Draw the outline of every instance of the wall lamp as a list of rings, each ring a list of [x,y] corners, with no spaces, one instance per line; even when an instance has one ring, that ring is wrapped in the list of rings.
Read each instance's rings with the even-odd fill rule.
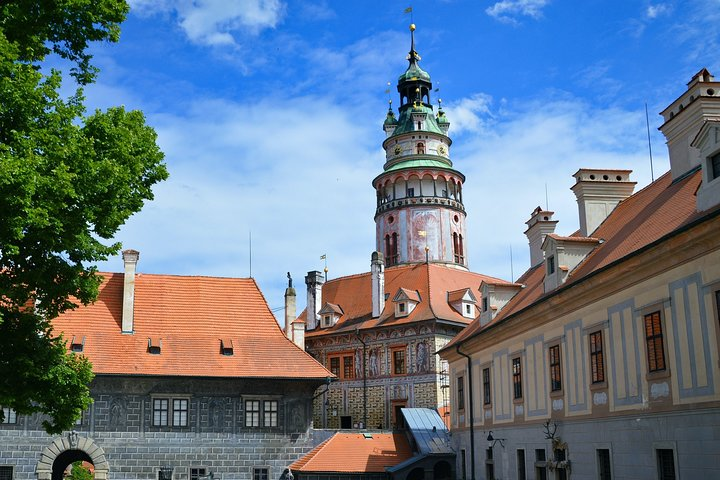
[[[492,431],[490,431],[487,437],[488,447],[488,448],[492,449],[497,443],[500,443],[501,447],[505,449],[504,442],[507,439],[495,439],[492,434]]]

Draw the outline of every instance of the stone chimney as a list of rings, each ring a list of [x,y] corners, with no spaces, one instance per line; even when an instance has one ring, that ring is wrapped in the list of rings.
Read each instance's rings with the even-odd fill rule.
[[[702,163],[699,149],[691,145],[691,143],[707,120],[720,120],[720,84],[707,69],[704,68],[692,77],[685,92],[661,112],[665,122],[659,128],[667,140],[672,178],[676,179]]]
[[[305,278],[305,282],[307,286],[306,321],[307,330],[313,330],[318,327],[319,315],[319,311],[322,306],[322,286],[324,282],[324,277],[321,271],[310,271]]]
[[[528,239],[530,251],[531,268],[543,262],[543,254],[542,245],[546,235],[554,233],[558,221],[552,219],[554,212],[543,210],[538,206],[531,214],[530,219],[525,223],[529,228],[524,232]]]
[[[296,318],[296,292],[292,284],[292,279],[288,271],[288,287],[287,287],[284,295],[285,303],[285,334],[289,339],[293,340],[293,332],[292,325]]]
[[[584,237],[590,236],[620,202],[632,194],[636,183],[629,180],[632,170],[622,170],[580,169],[574,175],[576,182],[572,189],[576,196],[579,208],[580,235]]]
[[[299,320],[293,321],[292,328],[293,329],[292,338],[293,342],[300,348],[305,351],[305,339],[304,341],[305,333],[305,322]]]
[[[375,318],[379,317],[383,310],[385,305],[384,274],[384,266],[383,253],[376,251],[371,254],[371,280],[372,284],[371,288],[372,296],[372,317]]]
[[[122,332],[132,334],[134,330],[134,303],[135,283],[136,265],[139,259],[139,251],[129,249],[122,252],[122,256],[124,263],[123,305],[122,316]]]

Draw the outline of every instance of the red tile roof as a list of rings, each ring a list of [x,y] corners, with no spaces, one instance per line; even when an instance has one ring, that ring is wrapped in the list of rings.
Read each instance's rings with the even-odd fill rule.
[[[85,337],[83,353],[91,360],[95,374],[123,374],[222,377],[307,378],[325,378],[333,375],[310,356],[285,337],[253,279],[136,274],[135,280],[134,334],[121,333],[124,274],[102,273],[104,277],[96,303],[67,312],[52,322],[55,334],[62,332],[66,339]],[[148,353],[148,339],[162,341],[160,354]],[[221,341],[232,342],[233,355],[221,355]]]
[[[301,459],[290,465],[291,471],[325,473],[384,473],[386,467],[392,467],[412,457],[412,452],[405,435],[388,433],[337,433],[318,446]]]
[[[560,288],[565,288],[583,280],[591,274],[643,248],[669,234],[700,216],[696,211],[696,199],[695,194],[701,182],[701,172],[697,171],[672,183],[670,171],[620,203],[592,234],[594,238],[603,240],[582,262],[570,272],[566,281]],[[481,328],[477,319],[451,341],[445,348],[452,348],[457,344],[477,334],[482,330],[495,324],[542,300],[553,292],[544,293],[544,272],[543,263],[526,271],[516,282],[526,285],[498,314],[491,322]],[[568,238],[582,238],[577,232]]]
[[[366,329],[378,326],[407,324],[436,318],[466,324],[470,321],[448,304],[448,292],[468,288],[479,298],[479,287],[482,282],[491,282],[499,284],[510,284],[499,279],[442,264],[422,264],[404,265],[389,267],[385,270],[385,291],[389,296],[379,318],[372,318],[371,291],[371,277],[369,272],[330,280],[322,286],[322,302],[330,302],[340,306],[344,313],[334,327],[320,328],[306,332],[306,338],[341,332],[353,331],[357,328]],[[420,302],[406,317],[395,318],[392,297],[401,289],[406,289],[414,296],[419,295]],[[297,317],[306,320],[306,310]]]

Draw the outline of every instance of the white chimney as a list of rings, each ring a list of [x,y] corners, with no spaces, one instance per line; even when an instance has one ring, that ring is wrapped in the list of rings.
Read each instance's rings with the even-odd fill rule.
[[[707,69],[703,69],[693,76],[686,91],[666,108],[661,113],[664,119],[664,123],[659,129],[666,138],[667,142],[672,178],[677,179],[701,163],[700,150],[691,144],[706,120],[720,120],[720,82],[716,81]]]
[[[380,252],[376,251],[371,254],[371,279],[372,285],[371,289],[372,295],[372,317],[375,318],[379,317],[383,310],[385,305],[384,274],[384,265],[383,254]]]
[[[590,236],[595,230],[609,215],[618,204],[632,194],[636,182],[631,182],[629,178],[632,171],[628,170],[600,169],[579,169],[574,175],[576,182],[572,189],[576,196],[579,208],[580,235],[584,237]]]
[[[122,324],[121,328],[123,333],[133,333],[134,329],[134,301],[135,283],[136,265],[139,259],[139,251],[129,249],[122,252],[122,256],[124,263],[123,307],[122,314]]]
[[[322,306],[322,286],[324,282],[323,274],[319,271],[310,271],[305,278],[305,282],[307,286],[307,296],[306,311],[307,315],[306,324],[307,330],[313,330],[318,327],[319,317],[319,311]]]
[[[539,206],[531,213],[530,219],[525,223],[529,228],[524,232],[528,239],[530,251],[531,268],[543,262],[543,254],[542,245],[546,235],[554,233],[558,221],[552,219],[553,211],[542,210]]]
[[[305,334],[305,324],[302,320],[297,320],[292,323],[293,335],[293,341],[297,346],[303,350],[305,350],[305,342],[304,338]]]

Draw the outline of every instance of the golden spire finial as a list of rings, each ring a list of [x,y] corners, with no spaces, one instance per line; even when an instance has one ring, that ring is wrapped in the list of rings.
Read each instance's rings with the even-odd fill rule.
[[[417,26],[413,23],[411,23],[409,27],[410,31],[415,31],[416,27]]]

